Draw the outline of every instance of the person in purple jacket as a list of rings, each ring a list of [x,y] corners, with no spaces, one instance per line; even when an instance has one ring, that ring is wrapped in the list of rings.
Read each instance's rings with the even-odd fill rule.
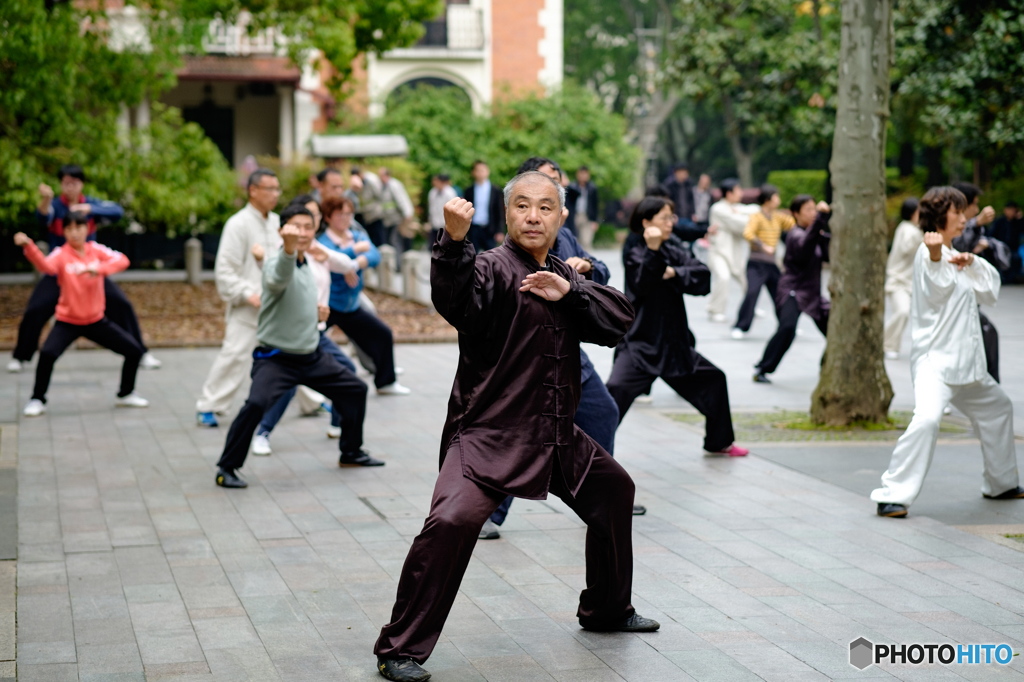
[[[67,164],[58,170],[61,192],[56,197],[52,188],[43,182],[39,187],[40,200],[36,210],[36,216],[39,223],[47,228],[47,239],[51,251],[65,243],[63,232],[64,221],[71,212],[85,214],[88,218],[88,241],[96,241],[96,220],[119,221],[125,212],[117,203],[88,196],[83,193],[85,174],[80,165]],[[42,330],[55,312],[60,290],[55,277],[46,274],[39,281],[32,293],[19,327],[17,342],[6,370],[16,374],[30,361],[38,348]],[[105,281],[106,317],[128,333],[146,351],[139,366],[148,369],[157,369],[162,364],[146,348],[134,309],[122,290],[108,277]]]
[[[821,293],[821,264],[828,260],[831,235],[826,231],[831,213],[829,205],[821,200],[816,206],[812,196],[802,193],[793,199],[789,207],[797,224],[789,232],[785,241],[784,272],[779,281],[776,297],[776,306],[779,323],[777,331],[767,344],[763,357],[755,367],[754,382],[771,383],[767,375],[774,372],[794,340],[799,317],[802,312],[812,318],[823,335],[827,332],[830,303]]]

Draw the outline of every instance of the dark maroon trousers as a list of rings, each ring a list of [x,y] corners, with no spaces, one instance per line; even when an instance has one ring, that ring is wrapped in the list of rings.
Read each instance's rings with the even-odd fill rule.
[[[435,486],[430,512],[420,533],[413,542],[403,567],[391,620],[382,630],[374,649],[375,655],[386,658],[410,658],[419,663],[425,662],[435,646],[456,597],[483,523],[505,498],[505,494],[481,486],[463,476],[460,457],[453,452],[446,457]],[[549,492],[562,499],[588,526],[586,541],[586,588],[581,594],[577,616],[583,627],[601,628],[618,622],[635,612],[630,602],[633,565],[631,530],[635,486],[627,472],[600,447],[575,499],[568,491],[555,463]]]

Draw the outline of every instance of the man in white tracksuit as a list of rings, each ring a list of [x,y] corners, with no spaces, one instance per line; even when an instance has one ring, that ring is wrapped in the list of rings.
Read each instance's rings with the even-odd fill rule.
[[[252,354],[257,345],[256,331],[262,288],[262,274],[251,248],[258,243],[267,252],[275,252],[281,242],[279,216],[273,212],[281,193],[279,181],[273,171],[261,168],[250,175],[248,182],[249,203],[225,222],[215,262],[216,284],[219,295],[227,303],[225,334],[221,349],[210,370],[196,405],[198,423],[203,426],[217,427],[216,414],[226,412],[252,365]]]
[[[950,402],[968,416],[981,443],[984,465],[981,491],[985,498],[1002,500],[1024,498],[1024,490],[1019,485],[1014,439],[1012,402],[988,372],[977,304],[995,305],[1001,282],[997,270],[983,259],[952,249],[952,240],[963,231],[966,198],[953,187],[935,187],[927,192],[920,204],[920,220],[925,240],[915,254],[911,311],[911,366],[915,396],[915,411],[910,425],[896,445],[888,469],[881,478],[882,486],[870,494],[880,516],[902,517],[919,494],[933,456],[943,411]]]
[[[708,260],[708,266],[712,273],[711,291],[707,310],[712,321],[725,322],[730,279],[735,279],[740,285],[742,291],[747,291],[746,266],[750,248],[743,234],[750,216],[760,210],[760,206],[741,204],[742,188],[736,179],[727,179],[720,184],[723,198],[710,208],[708,237],[710,246]]]

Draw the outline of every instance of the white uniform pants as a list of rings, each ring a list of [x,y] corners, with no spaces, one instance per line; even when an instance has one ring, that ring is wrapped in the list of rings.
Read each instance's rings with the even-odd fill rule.
[[[998,495],[1019,485],[1014,439],[1012,403],[1003,390],[988,373],[983,380],[970,384],[957,386],[946,384],[925,359],[918,363],[914,376],[915,408],[911,424],[896,445],[888,469],[881,478],[882,486],[872,492],[871,499],[878,503],[912,504],[919,494],[933,457],[944,407],[951,403],[970,418],[975,432],[980,439],[984,465],[981,492],[987,495]]]
[[[257,346],[257,334],[256,319],[250,311],[239,310],[230,312],[227,317],[224,339],[220,350],[209,372],[196,407],[197,412],[212,412],[220,414],[227,412],[237,391],[251,369],[253,352]]]
[[[730,279],[734,278],[740,285],[742,290],[746,291],[747,286],[745,272],[745,263],[743,272],[736,272],[730,260],[713,246],[709,251],[708,266],[712,273],[711,288],[708,306],[708,315],[724,315],[726,310],[729,295]]]
[[[889,293],[890,315],[885,325],[884,334],[884,351],[889,352],[899,352],[904,331],[909,318],[911,305],[911,289],[901,289]]]

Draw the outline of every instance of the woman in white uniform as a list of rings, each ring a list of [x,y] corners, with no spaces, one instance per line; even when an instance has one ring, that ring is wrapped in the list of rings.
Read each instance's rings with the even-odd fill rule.
[[[978,304],[995,305],[1001,282],[995,267],[970,253],[957,253],[951,241],[962,233],[965,221],[966,198],[957,188],[939,186],[928,191],[920,202],[920,225],[924,233],[924,241],[915,254],[911,311],[911,365],[915,394],[915,411],[910,425],[896,445],[888,469],[881,478],[882,486],[870,494],[880,516],[903,517],[920,492],[935,450],[944,408],[951,403],[969,417],[981,442],[984,466],[981,490],[984,498],[1004,500],[1024,497],[1024,490],[1019,485],[1014,442],[1012,403],[988,372],[979,319]]]

